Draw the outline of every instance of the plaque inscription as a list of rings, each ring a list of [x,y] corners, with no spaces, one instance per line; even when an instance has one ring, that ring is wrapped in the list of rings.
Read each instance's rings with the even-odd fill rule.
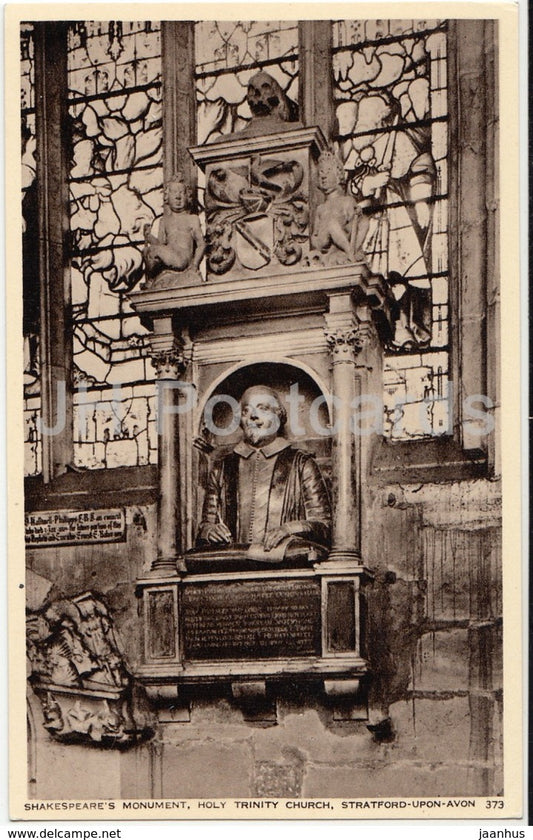
[[[106,510],[71,511],[40,511],[36,513],[27,514],[25,518],[25,537],[27,546],[52,546],[69,545],[83,543],[99,543],[124,541],[126,529],[124,509],[108,509]]]
[[[292,656],[319,655],[321,650],[320,585],[317,580],[265,580],[190,584],[183,588],[181,610],[183,623],[185,659],[256,659]]]

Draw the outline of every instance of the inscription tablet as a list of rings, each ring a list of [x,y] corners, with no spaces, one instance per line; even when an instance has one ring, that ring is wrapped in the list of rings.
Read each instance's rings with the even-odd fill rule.
[[[187,585],[183,590],[181,608],[185,658],[191,660],[270,658],[293,656],[319,655],[321,650],[320,584],[317,580],[263,580],[228,582],[205,582]]]
[[[125,512],[121,509],[70,511],[63,510],[42,511],[26,514],[25,521],[25,533],[26,545],[39,547],[68,545],[84,543],[100,543],[124,541],[126,533]]]

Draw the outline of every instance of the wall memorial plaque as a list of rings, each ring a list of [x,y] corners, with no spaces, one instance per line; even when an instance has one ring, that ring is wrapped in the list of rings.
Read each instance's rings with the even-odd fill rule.
[[[41,547],[91,543],[119,542],[125,540],[126,531],[125,512],[121,509],[108,509],[104,510],[72,511],[41,511],[34,513],[30,513],[25,516],[25,540],[28,547],[37,546]]]
[[[214,583],[208,582],[189,584],[183,588],[181,606],[185,660],[234,659],[263,659],[290,656],[319,656],[321,651],[321,628],[320,583],[316,580],[258,580]]]

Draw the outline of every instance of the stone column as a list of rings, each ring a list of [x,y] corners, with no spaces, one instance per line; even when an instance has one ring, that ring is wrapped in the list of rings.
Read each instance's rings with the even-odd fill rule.
[[[500,278],[501,274],[500,253],[499,197],[500,191],[499,164],[500,160],[499,153],[498,44],[498,22],[488,19],[485,23],[485,78],[487,86],[486,109],[486,150],[487,226],[486,268],[487,274],[486,303],[486,329],[487,355],[487,396],[491,398],[494,405],[493,413],[496,431],[501,428],[501,351],[500,328],[501,321]],[[487,450],[489,467],[494,475],[501,475],[501,440],[499,434],[493,433],[489,436]]]
[[[178,409],[180,391],[176,384],[186,366],[181,346],[174,336],[170,318],[162,318],[154,320],[154,334],[151,341],[152,349],[152,363],[157,373],[158,403],[158,525],[157,557],[153,562],[151,572],[160,575],[172,575],[176,573],[176,563],[179,555],[178,530],[180,493],[178,464],[179,460]]]
[[[332,370],[333,414],[332,467],[333,497],[332,550],[328,560],[360,562],[360,467],[358,456],[359,450],[352,426],[353,403],[357,393],[356,384],[356,359],[361,347],[361,340],[358,329],[358,324],[350,293],[330,295],[329,302],[329,311],[325,316],[326,325],[325,336],[331,352]]]
[[[494,161],[487,161],[487,154],[491,152],[496,128],[494,77],[487,65],[485,20],[457,20],[452,22],[448,36],[450,67],[449,107],[450,111],[450,156],[448,164],[450,205],[449,216],[450,302],[453,332],[451,347],[452,381],[461,389],[455,395],[454,428],[464,450],[484,448],[488,442],[483,432],[483,422],[464,415],[464,398],[477,394],[492,396],[487,389],[487,367],[492,366],[493,346],[487,343],[487,274],[492,275],[498,256],[494,248],[489,252],[490,232],[489,228],[494,170]],[[497,335],[492,335],[492,344],[497,345]]]
[[[370,507],[370,495],[365,483],[370,471],[373,450],[382,428],[382,370],[381,347],[373,320],[371,307],[366,303],[354,305],[350,292],[329,295],[329,311],[325,316],[325,335],[331,353],[333,408],[332,470],[333,480],[333,541],[329,560],[360,562],[366,551],[363,539],[365,525],[363,506]]]

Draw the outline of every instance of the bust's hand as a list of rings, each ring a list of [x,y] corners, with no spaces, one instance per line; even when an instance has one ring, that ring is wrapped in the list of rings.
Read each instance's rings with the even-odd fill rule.
[[[265,550],[269,551],[278,545],[291,534],[288,528],[282,526],[282,527],[270,530],[267,533],[264,540],[264,546]]]
[[[202,527],[199,535],[200,539],[212,544],[228,544],[232,542],[232,536],[230,530],[222,521],[221,523],[207,524]]]

